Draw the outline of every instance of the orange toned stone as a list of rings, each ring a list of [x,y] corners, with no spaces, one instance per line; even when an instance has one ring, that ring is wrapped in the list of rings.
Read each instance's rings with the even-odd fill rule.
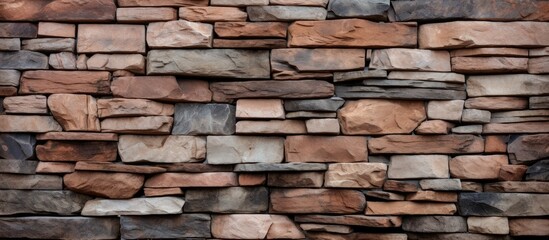
[[[46,162],[40,161],[37,166],[36,171],[36,173],[53,173],[57,174],[66,173],[70,173],[74,172],[75,164],[76,163],[55,162]]]
[[[38,27],[38,36],[43,37],[52,37],[71,38],[75,38],[76,30],[76,25],[74,24],[57,23],[51,22],[39,22]]]
[[[300,136],[287,136],[285,143],[285,154],[287,162],[360,162],[366,162],[368,154],[367,147],[367,141],[365,137],[341,136],[326,137],[324,136],[310,136],[302,135]]]
[[[306,189],[298,188],[296,189],[272,189],[270,197],[271,201],[270,212],[277,213],[337,213],[341,214],[346,213],[356,213],[362,211],[366,204],[365,196],[360,191],[348,190],[316,189]]]
[[[47,132],[49,133],[37,134],[36,139],[39,140],[63,140],[84,141],[118,141],[118,135],[111,133],[100,133],[78,132]]]
[[[138,166],[122,164],[113,163],[97,162],[85,162],[81,161],[76,163],[75,170],[90,171],[114,172],[132,173],[141,174],[152,174],[166,172],[165,168],[150,166]]]
[[[501,166],[510,164],[507,155],[489,155],[485,156],[477,155],[472,155],[470,156],[458,156],[453,158],[449,161],[450,173],[453,178],[468,179],[497,179],[499,175],[500,169]]]
[[[268,121],[238,121],[236,124],[236,133],[245,134],[306,134],[307,132],[306,127],[304,121],[298,120],[272,120]]]
[[[487,135],[489,136],[485,136],[485,152],[488,153],[504,153],[508,150],[507,149],[508,136],[496,135]]]
[[[454,192],[447,192],[425,191],[417,191],[419,192],[409,194],[406,196],[406,200],[409,201],[424,201],[443,202],[457,202],[458,200],[458,194]]]
[[[183,192],[181,188],[144,188],[144,195],[147,197],[170,196],[175,195],[183,195]]]
[[[225,38],[243,38],[247,37],[278,38],[285,38],[286,36],[288,24],[281,22],[216,22],[214,28],[215,33],[220,37]]]
[[[169,134],[171,130],[173,123],[173,117],[163,116],[146,116],[142,117],[133,117],[111,118],[107,118],[101,121],[101,128],[102,132],[123,133],[148,134]]]
[[[549,236],[549,228],[547,227],[549,224],[549,219],[539,219],[519,218],[514,219],[509,219],[509,223],[510,233],[511,236]]]
[[[483,190],[482,183],[472,182],[463,182],[462,180],[461,185],[461,189],[462,191],[471,192],[483,192]],[[507,166],[509,166],[508,164]]]
[[[333,164],[329,164],[329,167],[325,174],[325,180],[324,185],[325,187],[344,188],[356,188],[365,189],[382,187],[386,178],[387,170],[387,165],[382,163],[335,163]]]
[[[126,173],[114,173],[92,172],[75,172],[70,174],[65,175],[63,179],[65,185],[69,190],[94,196],[109,198],[131,198],[143,187],[144,177],[141,175]]]
[[[314,21],[297,21],[290,25],[288,32],[289,47],[396,47],[400,46],[405,47],[415,47],[417,42],[417,28],[415,23],[377,23],[366,20],[358,19],[344,19],[340,20]]]
[[[502,165],[500,168],[499,174],[498,176],[498,180],[509,181],[521,181],[523,178],[528,168],[528,166],[524,165]]]
[[[153,7],[162,6],[171,6],[175,7],[190,6],[207,6],[209,2],[209,0],[118,0],[118,2],[119,6],[124,7],[128,7],[151,6],[155,6]]]
[[[266,174],[262,174],[244,173],[240,173],[238,177],[238,181],[240,186],[253,186],[262,185],[266,182],[267,178]]]
[[[480,137],[472,135],[458,135],[422,136],[418,135],[414,136],[410,135],[391,135],[382,137],[369,139],[368,148],[371,153],[406,153],[410,154],[427,153],[445,153],[449,154],[454,153],[482,153],[484,150],[484,140]]]
[[[423,135],[432,134],[448,134],[450,130],[455,126],[451,123],[446,121],[440,120],[429,120],[423,122],[415,129],[415,133],[418,134],[425,134]]]
[[[474,74],[499,73],[527,72],[528,66],[528,58],[504,57],[453,57],[451,61],[452,65],[452,71],[457,73]]]
[[[211,24],[191,22],[183,20],[177,20],[179,21],[174,21],[150,23],[147,28],[147,43],[150,48],[181,48],[194,47],[198,48],[205,47],[207,48],[212,46],[213,32],[213,27]]]
[[[475,109],[490,110],[511,110],[528,109],[528,101],[526,98],[514,97],[478,97],[476,98],[468,98],[465,102],[465,108]]]
[[[174,102],[207,102],[211,101],[212,92],[209,89],[209,85],[207,81],[195,80],[185,80],[177,81],[175,77],[171,76],[137,76],[135,77],[120,77],[113,80],[111,88],[115,97],[130,98],[141,98]]]
[[[426,117],[424,103],[420,101],[388,100],[370,99],[364,99],[355,101],[347,101],[344,106],[338,112],[338,117],[344,134],[355,135],[375,135],[382,134],[411,133]]]
[[[89,95],[73,94],[51,94],[48,99],[48,106],[54,117],[61,125],[65,131],[100,131],[100,126],[97,114],[97,103],[95,98]]]
[[[227,22],[236,21],[241,21],[245,22],[248,16],[246,12],[238,8],[234,7],[183,7],[179,9],[179,17],[184,20],[196,22],[218,22],[229,21]]]
[[[451,203],[420,203],[408,201],[377,202],[373,202],[369,201],[367,205],[366,215],[453,215],[457,210],[456,205]]]
[[[284,119],[285,117],[284,109],[283,104],[281,99],[238,99],[236,105],[236,117],[239,118],[265,119]]]
[[[387,191],[408,192],[415,192],[419,191],[419,183],[416,181],[410,181],[390,180],[386,180],[384,184],[383,189]]]
[[[19,0],[15,1],[2,2],[2,8],[0,8],[0,20],[19,21],[65,21],[78,22],[76,21],[87,22],[92,21],[97,22],[114,21],[116,6],[114,0],[84,0],[77,2],[72,1],[54,0],[37,1],[31,0]]]
[[[213,48],[240,48],[261,49],[266,49],[285,48],[287,44],[285,39],[280,39],[213,39]]]
[[[96,94],[101,95],[106,94],[110,94],[110,73],[102,71],[95,72],[87,71],[59,71],[39,70],[37,71],[27,71],[22,74],[20,85],[19,93],[23,94],[46,93],[73,93]]]
[[[78,27],[78,36],[77,53],[109,53],[111,52],[116,53],[145,53],[145,27],[141,25],[105,24],[80,24]]]
[[[219,187],[238,186],[238,179],[237,174],[230,172],[209,172],[205,173],[164,173],[156,175],[148,179],[145,184],[145,187],[155,187],[159,188],[174,187]]]
[[[177,20],[177,11],[172,8],[164,8],[160,7],[154,8],[142,7],[137,8],[117,8],[116,15],[117,21],[123,23],[134,23],[149,22],[164,21]]]
[[[51,140],[41,145],[37,145],[36,150],[37,158],[43,161],[67,161],[71,162],[80,161],[87,161],[110,162],[115,161],[117,156],[117,142],[112,142],[90,141],[85,142],[81,141],[80,142],[66,141],[55,141]]]
[[[217,102],[228,102],[234,99],[247,98],[289,98],[294,99],[332,97],[334,93],[334,88],[333,84],[324,81],[310,80],[288,81],[256,81],[234,82],[216,82],[211,84],[210,88],[213,93],[213,100]]]

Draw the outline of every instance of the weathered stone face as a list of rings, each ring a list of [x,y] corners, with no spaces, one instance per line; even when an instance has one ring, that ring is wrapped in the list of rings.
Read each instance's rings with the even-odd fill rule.
[[[90,197],[69,191],[33,191],[11,190],[0,190],[0,214],[4,215],[27,214],[42,214],[46,213],[50,214],[67,215],[72,215],[79,214],[83,207],[85,202],[91,199]]]
[[[211,101],[212,97],[208,82],[197,80],[187,80],[177,81],[175,77],[171,76],[137,76],[135,77],[119,77],[114,79],[112,83],[111,88],[114,96],[125,98],[138,98],[155,100],[173,102],[207,102]]]
[[[156,216],[123,216],[120,218],[121,232],[122,237],[129,239],[146,238],[180,238],[195,237],[200,238],[204,237],[207,238],[211,237],[210,228],[210,223],[211,219],[210,215],[204,214],[181,214],[179,215],[165,215],[160,218]]]
[[[236,109],[234,106],[227,104],[206,104],[180,103],[182,104],[175,104],[174,127],[172,131],[173,134],[188,135],[205,135],[209,134],[214,135],[229,135],[234,133],[236,120],[235,115]]]
[[[529,163],[539,159],[549,157],[549,150],[548,146],[549,138],[549,134],[537,134],[535,135],[524,135],[510,141],[508,145],[509,158],[512,162],[517,164],[522,163]]]
[[[69,238],[79,239],[92,238],[114,239],[118,238],[120,230],[119,218],[95,218],[75,216],[76,217],[59,217],[45,216],[43,217],[4,217],[0,218],[0,235],[12,238],[46,238],[50,239]]]
[[[34,155],[34,149],[36,142],[36,140],[34,136],[30,134],[18,133],[12,134],[0,134],[0,157],[4,159],[11,159],[24,160],[30,158]]]
[[[140,162],[172,163],[193,162],[201,162],[205,158],[206,150],[206,143],[205,138],[201,137],[185,136],[150,136],[128,135],[122,135],[119,140],[118,149],[122,161],[127,163]]]
[[[209,164],[225,164],[248,163],[281,163],[284,157],[284,139],[279,137],[268,137],[246,136],[207,136],[207,160]]]
[[[549,196],[542,194],[510,193],[461,193],[459,203],[460,215],[465,216],[535,216],[547,215],[547,205]]]
[[[334,164],[330,164],[325,176],[325,187],[355,188],[359,188],[363,189],[368,188],[377,188],[382,187],[384,181],[385,181],[387,170],[387,165],[380,163],[338,163]]]
[[[144,184],[144,176],[135,174],[125,173],[113,173],[91,172],[75,172],[70,174],[65,175],[63,179],[66,187],[72,191],[89,195],[108,198],[130,198],[136,194]]]
[[[108,162],[115,161],[117,157],[117,146],[116,142],[91,141],[87,142],[69,141],[54,141],[52,140],[36,147],[37,158],[43,161],[89,161]]]
[[[270,198],[270,212],[283,213],[345,213],[349,214],[359,212],[363,210],[366,203],[365,196],[361,192],[352,190],[313,189],[275,189],[271,191]]]
[[[149,24],[147,30],[147,43],[149,47],[156,48],[170,48],[199,47],[197,48],[206,47],[212,47],[213,31],[213,27],[211,24],[197,23],[180,20],[177,21],[161,22]]]
[[[27,0],[12,2],[7,2],[0,10],[0,20],[15,21],[99,21],[111,21],[115,20],[115,16],[116,6],[113,0],[85,0],[81,2],[69,2],[58,0],[37,1]]]
[[[366,138],[362,137],[340,136],[329,137],[323,136],[310,136],[302,135],[300,136],[287,136],[285,143],[285,154],[287,163],[288,162],[358,162],[367,160]]]
[[[145,27],[138,25],[106,24],[102,25],[98,24],[81,24],[78,28],[78,36],[77,53],[108,53],[112,52],[117,53],[145,53]]]
[[[48,106],[54,117],[61,125],[65,131],[100,131],[100,125],[97,113],[97,103],[95,98],[88,95],[66,94],[54,94],[49,96],[48,101]]]
[[[187,190],[185,196],[186,204],[184,208],[184,212],[203,212],[226,213],[258,213],[266,211],[268,208],[268,202],[269,196],[266,188],[262,187],[230,187],[232,188],[212,189],[195,189]]]
[[[287,239],[300,239],[304,237],[303,233],[299,229],[288,217],[280,215],[258,214],[233,214],[229,215],[217,215],[212,218],[212,235],[217,238],[238,239],[276,239],[280,238]]]
[[[96,199],[87,201],[81,213],[84,216],[102,216],[137,215],[150,215],[175,214],[182,213],[182,208],[185,203],[183,199],[175,197],[154,197],[150,198],[136,198],[124,200]]]

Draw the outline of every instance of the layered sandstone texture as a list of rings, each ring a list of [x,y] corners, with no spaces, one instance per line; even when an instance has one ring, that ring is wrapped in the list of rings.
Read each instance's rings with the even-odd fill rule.
[[[119,0],[1,0],[0,5],[0,239],[295,239],[340,240],[405,240],[410,239],[475,240],[549,239],[549,0]]]

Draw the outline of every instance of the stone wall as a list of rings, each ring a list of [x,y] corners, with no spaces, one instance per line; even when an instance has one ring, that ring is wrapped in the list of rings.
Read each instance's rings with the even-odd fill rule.
[[[451,240],[547,239],[549,235],[549,0],[423,0],[409,1],[365,0],[7,0],[0,3],[0,238],[71,239],[280,239],[365,240],[445,239]]]

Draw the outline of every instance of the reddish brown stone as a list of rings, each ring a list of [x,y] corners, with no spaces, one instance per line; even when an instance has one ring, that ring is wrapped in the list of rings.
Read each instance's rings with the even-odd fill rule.
[[[92,172],[76,172],[65,175],[63,179],[65,185],[69,190],[94,196],[110,198],[131,198],[140,190],[143,185],[144,180],[144,176],[135,174],[125,173],[114,173]]]
[[[377,202],[373,202],[369,201],[367,205],[366,215],[453,215],[457,210],[456,205],[451,203],[420,203],[408,201]]]
[[[113,21],[115,20],[115,14],[116,6],[113,0],[84,0],[80,1],[46,0],[38,1],[32,0],[16,0],[2,3],[0,10],[0,20],[17,21],[64,21],[83,22],[92,21],[96,22]]]
[[[528,168],[528,166],[524,165],[502,165],[500,168],[499,174],[498,176],[498,180],[509,181],[521,181],[526,172]]]
[[[23,94],[46,93],[73,93],[96,94],[104,95],[105,94],[110,94],[110,78],[111,76],[109,72],[73,71],[56,71],[41,70],[37,71],[27,71],[22,74],[19,92]]]
[[[549,224],[549,219],[537,219],[519,218],[509,220],[510,236],[549,236],[549,228],[547,227]]]
[[[399,46],[406,47],[415,47],[417,42],[417,28],[415,23],[377,23],[366,20],[358,19],[346,19],[342,20],[312,21],[297,21],[290,25],[288,32],[289,47],[386,47],[395,47]]]
[[[303,135],[301,136],[287,136],[285,143],[285,154],[287,162],[354,162],[367,161],[367,141],[365,137],[339,136],[330,137],[318,136],[309,136]]]
[[[320,233],[307,232],[308,239],[321,240],[407,240],[408,238],[406,234],[402,233],[367,233],[359,232],[347,234],[338,234],[328,233],[318,232]]]
[[[350,190],[315,189],[272,189],[270,197],[271,201],[270,212],[277,213],[356,213],[362,211],[367,203],[364,194],[358,191]]]
[[[209,0],[118,0],[118,2],[119,6],[124,7],[128,7],[151,6],[172,6],[176,7],[191,6],[207,6],[209,2]]]
[[[485,152],[488,153],[505,153],[507,150],[507,146],[508,138],[507,136],[497,135],[487,135],[489,136],[485,136]]]
[[[37,27],[35,24],[29,23],[0,23],[0,37],[5,38],[36,38],[37,36]],[[0,7],[0,18],[1,20],[4,15],[3,16],[3,11],[6,11],[4,6],[3,5],[1,9]]]
[[[470,98],[465,101],[465,108],[475,109],[492,110],[511,110],[528,109],[528,101],[526,98],[512,97],[478,97],[476,98]]]
[[[77,53],[108,53],[112,52],[117,53],[145,53],[145,27],[141,25],[105,24],[80,24],[78,27],[78,36]]]
[[[38,36],[45,37],[54,37],[71,38],[75,38],[76,30],[76,25],[74,24],[57,23],[51,22],[39,22],[38,27]]]
[[[39,140],[63,140],[84,141],[118,141],[118,135],[111,133],[100,133],[78,132],[47,132],[49,133],[37,134],[36,139]]]
[[[267,178],[265,174],[260,174],[262,173],[257,174],[253,173],[240,173],[238,177],[238,181],[240,186],[253,186],[262,185],[266,182]]]
[[[173,123],[173,118],[166,116],[145,116],[141,117],[132,117],[110,118],[105,119],[101,121],[101,130],[104,132],[123,133],[146,134],[169,134],[171,130]]]
[[[311,187],[309,188],[318,187],[322,187],[324,180],[324,172],[309,172],[287,173],[274,173],[272,172],[268,174],[268,180],[267,185],[275,187]]]
[[[52,173],[56,174],[65,173],[70,173],[74,172],[75,165],[74,163],[62,162],[46,162],[40,161],[37,166],[36,171],[36,173]]]
[[[90,171],[114,172],[132,173],[141,174],[154,174],[159,173],[166,172],[165,168],[150,166],[138,166],[122,164],[101,162],[81,162],[76,162],[75,170]]]
[[[299,81],[293,81],[289,82],[285,81],[256,81],[234,82],[216,82],[211,84],[210,88],[213,93],[213,100],[217,102],[228,102],[234,99],[245,98],[291,98],[314,98],[331,97],[334,93],[334,88],[333,84],[324,81],[308,80],[301,80]]]
[[[51,140],[42,145],[37,145],[36,150],[37,158],[43,161],[93,161],[108,162],[115,161],[117,156],[117,142],[109,142],[91,141],[83,142],[61,141],[51,141]]]
[[[528,49],[512,48],[473,48],[471,49],[460,49],[451,51],[450,53],[452,57],[492,57],[496,56],[519,57],[529,57]]]
[[[51,94],[48,99],[48,106],[54,117],[61,125],[65,131],[100,131],[100,126],[97,114],[97,104],[96,99],[89,95],[71,94]]]
[[[145,22],[168,21],[177,19],[177,11],[172,8],[163,8],[159,7],[155,8],[142,7],[140,8],[117,8],[116,15],[117,21],[123,23],[138,23]]]
[[[211,101],[212,92],[209,89],[209,85],[207,81],[193,80],[185,80],[177,81],[175,77],[171,76],[141,76],[137,77],[123,77],[115,78],[112,83],[111,89],[115,97],[132,98],[141,98],[174,102],[207,102]]]
[[[213,237],[223,239],[303,239],[305,236],[300,230],[287,216],[262,214],[230,214],[228,215],[214,215],[212,218],[211,229]]]
[[[245,22],[248,16],[246,12],[239,9],[235,7],[183,7],[179,9],[179,17],[184,20],[196,22],[207,22],[240,21]]]
[[[144,188],[144,195],[147,197],[170,196],[173,195],[183,195],[183,190],[182,192],[181,188]]]
[[[288,24],[281,22],[216,22],[214,29],[215,32],[219,37],[226,38],[260,37],[265,38],[286,38]]]
[[[544,74],[549,73],[549,57],[540,57],[536,58],[532,58],[528,59],[528,73],[533,74]]]
[[[416,181],[408,181],[390,180],[386,180],[383,186],[383,189],[387,191],[408,192],[415,192],[419,191],[419,183]]]
[[[342,109],[338,110],[338,117],[344,134],[357,135],[373,135],[382,134],[411,133],[426,117],[424,103],[419,101],[389,100],[367,99],[352,101],[347,101]]]
[[[295,221],[298,222],[322,223],[327,224],[335,224],[357,226],[370,227],[383,228],[396,227],[400,227],[402,223],[402,218],[397,216],[375,216],[353,215],[341,215],[337,216],[327,215],[295,215]]]
[[[139,73],[143,74],[145,71],[145,57],[139,54],[95,54],[87,60],[87,70],[109,70],[111,71],[116,70],[126,70],[130,72]]]
[[[206,173],[164,173],[156,175],[148,179],[145,184],[145,187],[163,187],[161,188],[170,187],[219,187],[238,186],[238,179],[237,174],[230,172],[210,172]]]
[[[4,97],[7,96],[13,96],[17,95],[17,87],[5,86],[0,86],[0,96]]]
[[[482,153],[484,150],[484,141],[482,138],[471,135],[449,135],[431,136],[393,135],[370,139],[368,143],[368,146],[371,153],[406,153],[410,154],[429,153],[445,153],[449,154],[456,153]]]
[[[169,116],[174,114],[174,105],[170,104],[166,104],[144,99],[137,99],[115,98],[110,99],[101,99],[97,100],[98,117],[102,118],[111,117],[120,117],[143,116]]]
[[[468,182],[462,181],[461,184],[461,190],[467,192],[482,192],[483,190],[482,183],[474,182]],[[508,166],[510,165],[505,165]]]
[[[285,119],[284,109],[282,100],[278,99],[239,99],[236,104],[236,117],[239,118],[265,119]]]
[[[453,72],[469,74],[501,73],[526,72],[528,68],[528,58],[495,57],[453,57],[451,60]]]
[[[486,156],[476,155],[472,155],[470,156],[458,156],[453,158],[449,161],[450,173],[453,178],[468,179],[497,179],[500,171],[500,167],[504,165],[508,165],[508,160],[507,155],[490,155]]]
[[[415,129],[415,133],[418,134],[448,134],[450,130],[455,126],[451,123],[446,121],[440,120],[429,120],[423,122]]]
[[[283,48],[287,46],[286,40],[282,39],[213,39],[213,48],[240,48],[261,49],[268,49]]]

